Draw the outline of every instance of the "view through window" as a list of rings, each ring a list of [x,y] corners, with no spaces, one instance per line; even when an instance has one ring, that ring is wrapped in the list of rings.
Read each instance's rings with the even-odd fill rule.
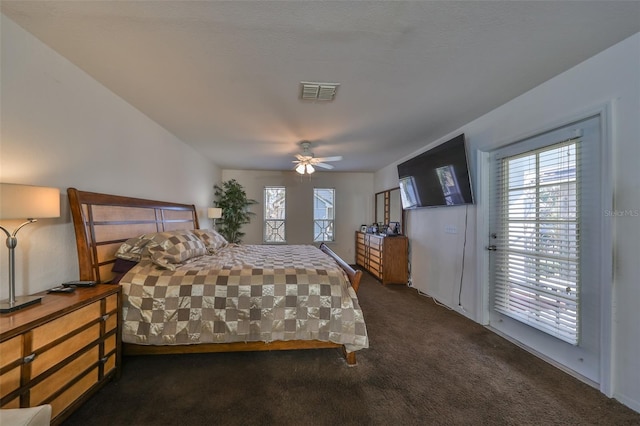
[[[264,243],[282,243],[286,242],[285,226],[286,220],[286,189],[283,187],[265,187],[264,192]]]
[[[314,222],[314,242],[327,242],[334,241],[335,199],[335,190],[331,188],[314,188],[313,206]]]

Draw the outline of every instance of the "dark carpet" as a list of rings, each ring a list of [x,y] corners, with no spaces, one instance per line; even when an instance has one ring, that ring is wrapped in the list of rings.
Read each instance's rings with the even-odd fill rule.
[[[365,273],[359,294],[369,333],[370,348],[357,352],[358,366],[348,368],[339,350],[331,349],[300,351],[124,357],[121,378],[106,385],[65,422],[65,426],[80,425],[398,425],[640,425],[640,415],[475,323],[404,286],[383,286]]]

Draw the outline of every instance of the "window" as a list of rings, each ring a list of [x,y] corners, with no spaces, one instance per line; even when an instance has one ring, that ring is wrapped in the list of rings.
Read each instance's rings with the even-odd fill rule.
[[[264,192],[264,243],[286,243],[285,227],[286,215],[286,189],[283,187],[265,187]]]
[[[495,309],[572,344],[577,344],[579,337],[578,321],[580,292],[580,236],[579,227],[580,203],[578,187],[578,139],[571,139],[557,144],[503,159],[499,181],[502,202],[501,227],[498,231],[496,241],[503,249],[497,252],[498,270],[503,272],[496,274]]]
[[[314,188],[313,206],[314,222],[314,242],[327,242],[334,241],[335,197],[335,189],[319,188]]]

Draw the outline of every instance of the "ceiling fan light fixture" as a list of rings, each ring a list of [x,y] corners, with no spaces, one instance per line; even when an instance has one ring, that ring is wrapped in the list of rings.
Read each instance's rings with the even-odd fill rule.
[[[341,160],[343,156],[323,157],[314,157],[314,156],[310,149],[311,142],[304,140],[300,142],[303,152],[295,156],[296,160],[292,160],[295,164],[294,169],[299,175],[310,175],[315,172],[317,167],[325,169],[334,169],[333,165],[326,163],[328,162]]]
[[[295,171],[299,174],[303,175],[305,174],[309,174],[309,175],[315,172],[315,169],[310,163],[306,162],[302,162],[295,167]]]
[[[301,162],[295,167],[295,171],[299,174],[302,175],[307,174],[309,175],[315,172],[315,169],[312,164],[311,164],[307,162]]]

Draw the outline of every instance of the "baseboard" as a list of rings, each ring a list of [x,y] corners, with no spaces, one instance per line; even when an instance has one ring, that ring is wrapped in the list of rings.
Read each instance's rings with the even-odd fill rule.
[[[487,325],[486,328],[509,341],[510,342],[532,354],[562,371],[600,391],[600,387],[599,383],[587,378],[539,352],[503,333]],[[611,399],[614,399],[633,410],[640,413],[640,402],[615,392]]]
[[[486,325],[486,328],[504,338],[510,342],[532,354],[562,371],[600,391],[600,384],[572,370],[534,349],[520,342],[496,329]]]
[[[613,398],[618,401],[624,405],[637,412],[640,413],[640,401],[635,400],[625,397],[627,396],[616,394],[618,393],[614,393],[614,397]]]

